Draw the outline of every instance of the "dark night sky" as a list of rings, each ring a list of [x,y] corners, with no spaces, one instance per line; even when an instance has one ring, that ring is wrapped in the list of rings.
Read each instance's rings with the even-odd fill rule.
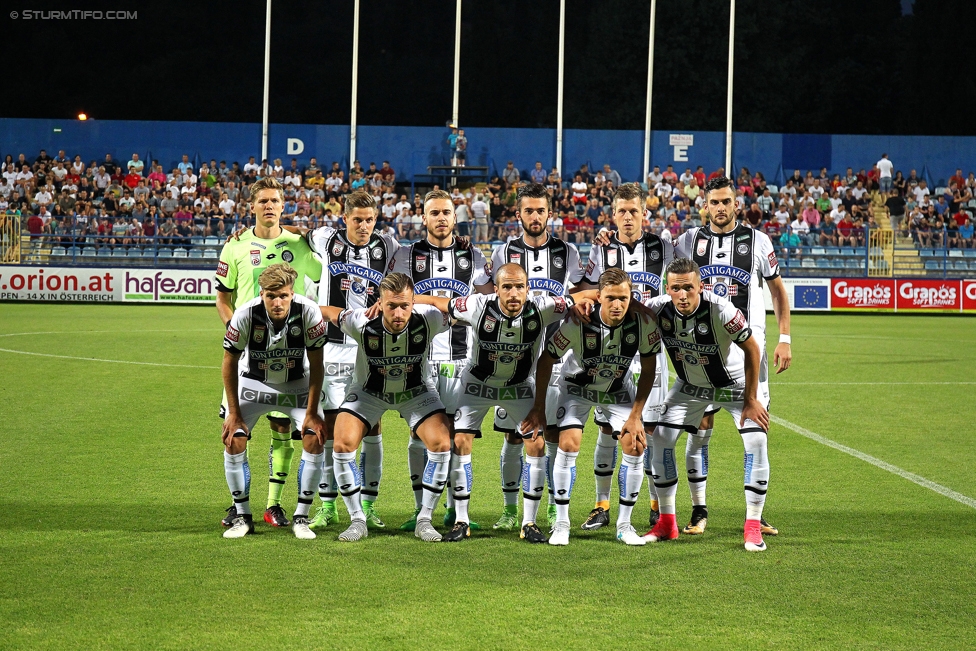
[[[917,0],[911,13],[905,0],[738,0],[735,117],[735,130],[784,132],[976,134],[976,121],[958,119],[959,107],[976,102],[976,50],[968,46],[968,31],[976,21],[976,2],[965,0]],[[0,110],[3,117],[65,117],[83,110],[99,119],[261,121],[265,3],[252,1],[200,4],[188,11],[171,4],[134,5],[139,18],[127,21],[15,20],[2,14],[7,54],[32,58],[21,79],[19,99],[9,95]],[[460,121],[470,126],[555,127],[559,0],[464,0]],[[442,126],[451,114],[455,4],[453,0],[363,0],[361,13],[358,121],[362,124]],[[649,4],[648,0],[567,1],[565,127],[643,129]],[[276,1],[272,15],[271,122],[342,124],[350,121],[352,1]],[[653,126],[657,129],[724,130],[728,0],[658,0]],[[118,9],[117,5],[95,3],[85,9]],[[33,9],[66,8],[34,2]]]

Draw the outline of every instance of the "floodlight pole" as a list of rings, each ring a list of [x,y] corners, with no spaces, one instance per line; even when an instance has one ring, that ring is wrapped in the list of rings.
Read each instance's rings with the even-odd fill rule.
[[[727,112],[726,135],[725,167],[726,175],[730,178],[734,178],[732,170],[732,126],[733,92],[734,50],[735,8],[735,0],[730,0],[729,46],[728,57]]]
[[[456,13],[455,38],[454,63],[453,97],[452,120],[451,124],[456,128],[459,127],[459,89],[460,67],[461,16],[462,6],[462,0],[457,0]]]
[[[649,43],[648,48],[648,67],[647,88],[643,164],[643,176],[641,182],[645,181],[648,177],[650,169],[650,150],[652,134],[651,127],[652,94],[654,59],[655,26],[656,10],[656,0],[651,0],[650,11]]]
[[[351,101],[350,145],[349,168],[351,171],[356,158],[357,130],[357,105],[358,83],[358,62],[359,28],[360,0],[354,0],[353,42],[352,49],[352,78]]]
[[[266,33],[264,59],[264,78],[263,101],[262,134],[262,143],[261,154],[262,162],[268,158],[269,105],[270,65],[271,29],[271,18],[272,0],[267,0],[266,11]]]
[[[555,166],[561,177],[562,165],[563,135],[563,102],[564,80],[564,53],[565,31],[565,0],[560,0],[559,35],[558,70],[557,113],[556,140],[556,153]]]

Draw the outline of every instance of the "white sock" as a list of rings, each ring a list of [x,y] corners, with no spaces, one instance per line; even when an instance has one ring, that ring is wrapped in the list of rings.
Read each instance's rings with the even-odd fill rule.
[[[365,520],[365,516],[362,510],[361,499],[361,482],[358,469],[355,462],[355,452],[342,453],[334,452],[333,455],[335,476],[339,491],[345,504],[351,520]]]
[[[569,507],[572,490],[576,476],[576,460],[578,452],[566,452],[559,449],[556,455],[552,473],[557,514],[557,522],[569,523]]]
[[[522,526],[535,522],[541,502],[542,495],[545,489],[546,457],[533,457],[526,455],[526,471],[523,475],[523,513]]]
[[[419,438],[410,437],[408,443],[407,451],[408,455],[408,467],[415,503],[415,509],[420,509],[422,505],[423,490],[422,481],[422,477],[427,461],[427,450],[423,442]]]
[[[619,507],[617,522],[618,529],[631,523],[631,515],[635,504],[640,495],[641,486],[643,482],[643,461],[641,456],[633,456],[624,454],[618,473]]]
[[[648,434],[647,439],[647,445],[644,452],[643,459],[644,471],[647,481],[649,499],[653,502],[657,501],[657,495],[654,483],[651,462],[653,455],[653,449],[651,441],[651,434]]]
[[[249,503],[250,473],[246,450],[237,454],[231,454],[224,450],[224,464],[226,481],[238,514],[251,514]]]
[[[447,480],[448,468],[450,461],[450,451],[440,452],[428,452],[428,459],[423,476],[423,497],[421,510],[417,519],[431,519]]]
[[[324,458],[324,453],[314,454],[303,450],[298,473],[299,493],[295,512],[296,516],[307,516],[322,477]]]
[[[520,482],[523,473],[522,444],[513,444],[506,439],[502,446],[500,462],[500,470],[504,502],[506,506],[517,506]]]
[[[469,501],[473,479],[471,459],[471,455],[452,455],[451,462],[451,485],[456,507],[456,522],[469,522],[468,509]],[[455,459],[457,460],[457,467],[453,467]]]
[[[767,450],[767,434],[761,430],[755,432],[746,432],[741,434],[745,448],[744,459],[744,485],[746,501],[746,520],[761,520],[770,475]]]
[[[697,434],[689,434],[686,443],[686,465],[689,487],[691,495],[692,504],[696,506],[706,506],[706,484],[708,469],[708,443],[713,429],[700,429]]]
[[[546,475],[549,488],[548,499],[548,505],[555,505],[553,482],[553,470],[555,461],[558,451],[558,442],[545,441],[547,471]]]
[[[336,502],[338,495],[338,489],[335,478],[333,455],[334,443],[331,439],[325,442],[323,451],[322,474],[319,486],[319,497],[324,502]]]
[[[600,432],[594,450],[594,470],[596,489],[596,503],[609,500],[612,487],[612,478],[617,459],[617,442],[613,437]]]
[[[366,501],[376,501],[382,476],[383,449],[382,444],[382,433],[375,436],[364,436],[360,456],[360,466],[362,485],[362,499]]]
[[[682,431],[678,429],[658,426],[655,430],[653,437],[652,473],[659,504],[659,513],[664,514],[675,514],[675,500],[678,479],[675,458],[675,444]]]

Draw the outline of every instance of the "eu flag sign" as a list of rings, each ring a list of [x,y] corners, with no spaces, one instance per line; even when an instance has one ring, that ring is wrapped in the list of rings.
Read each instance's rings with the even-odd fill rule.
[[[821,285],[794,285],[794,307],[802,309],[828,309],[828,295],[829,287]]]

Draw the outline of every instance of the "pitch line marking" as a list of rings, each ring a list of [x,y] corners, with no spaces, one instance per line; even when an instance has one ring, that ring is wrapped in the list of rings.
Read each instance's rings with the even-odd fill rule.
[[[793,386],[812,386],[859,385],[898,386],[919,386],[942,385],[976,385],[975,381],[959,381],[957,382],[787,382],[771,383],[770,386],[780,387]]]
[[[74,331],[54,331],[32,332],[8,333],[0,334],[0,337],[28,336],[37,335],[66,334],[71,334],[118,333],[118,330],[86,331],[76,330]],[[153,332],[218,332],[218,330],[208,328],[206,329],[165,329],[139,330],[138,333]]]
[[[89,357],[71,356],[22,351],[4,348],[0,348],[0,352],[5,353],[25,355],[52,358],[109,363],[136,365],[159,367],[184,368],[219,370],[220,367],[212,366],[174,364],[118,360],[106,359]]]
[[[970,507],[976,509],[976,500],[918,475],[905,470],[872,456],[836,442],[784,419],[771,414],[770,419],[771,421],[820,444],[830,447],[892,473],[953,500]]]

